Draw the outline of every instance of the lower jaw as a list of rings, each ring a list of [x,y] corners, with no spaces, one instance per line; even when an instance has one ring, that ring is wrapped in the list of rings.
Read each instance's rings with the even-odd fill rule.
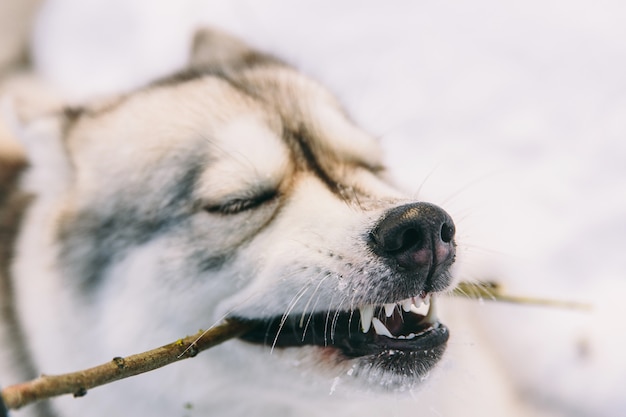
[[[352,376],[362,380],[369,386],[375,386],[388,391],[403,391],[413,389],[428,378],[431,372],[439,362],[445,351],[445,345],[424,351],[389,351],[367,357],[355,358],[356,364]]]
[[[323,325],[310,324],[307,331],[303,333],[302,327],[294,323],[277,323],[266,322],[258,326],[257,330],[243,336],[244,341],[267,346],[274,350],[286,350],[298,349],[306,346],[317,347],[324,365],[338,365],[348,376],[364,382],[369,386],[375,386],[390,390],[404,390],[415,386],[425,379],[444,354],[449,334],[448,329],[441,323],[420,324],[421,328],[416,329],[417,336],[410,339],[392,338],[377,334],[372,329],[365,334],[360,330],[358,317],[346,317],[344,322],[340,319],[334,321],[334,327],[329,329],[325,319]],[[423,322],[423,316],[416,316],[411,319]],[[337,329],[345,329],[339,333]]]
[[[346,395],[350,398],[369,398],[369,395],[398,394],[413,392],[420,389],[426,381],[436,374],[437,365],[445,354],[446,344],[424,351],[398,351],[388,350],[366,356],[354,357],[347,357],[338,349],[334,347],[311,346],[284,348],[276,348],[272,354],[274,358],[272,366],[275,372],[296,377],[298,386],[306,392],[315,392],[327,395],[331,393],[343,399]],[[255,346],[247,343],[251,347]],[[392,397],[397,399],[402,397]]]
[[[448,329],[443,324],[438,324],[428,331],[430,334],[412,342],[407,342],[402,340],[386,339],[385,347],[377,346],[362,347],[358,349],[347,350],[345,346],[339,347],[331,346],[324,348],[334,352],[334,360],[350,363],[349,376],[362,380],[369,385],[374,385],[389,390],[406,390],[414,387],[426,379],[442,358],[445,352],[449,335]]]

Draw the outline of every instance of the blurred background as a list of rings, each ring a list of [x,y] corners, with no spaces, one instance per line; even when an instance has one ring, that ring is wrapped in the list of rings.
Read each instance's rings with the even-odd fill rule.
[[[5,0],[0,9],[1,66],[16,59],[24,42],[31,46],[30,59],[37,73],[70,102],[126,91],[182,67],[187,59],[190,38],[195,28],[206,25],[222,28],[283,59],[330,87],[338,96],[356,122],[381,139],[392,175],[406,191],[444,207],[455,217],[459,231],[459,263],[456,273],[461,280],[497,280],[512,294],[585,302],[594,306],[590,312],[473,301],[472,313],[493,345],[496,358],[507,368],[522,394],[542,408],[564,416],[626,416],[626,242],[626,3],[618,0],[501,2],[496,0],[454,1],[342,1],[232,0],[228,2],[193,0],[166,1],[116,0]]]

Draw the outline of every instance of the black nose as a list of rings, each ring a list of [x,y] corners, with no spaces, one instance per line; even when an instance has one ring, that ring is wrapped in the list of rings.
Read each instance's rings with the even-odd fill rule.
[[[447,267],[453,262],[455,254],[455,245],[454,241],[455,227],[451,217],[442,209],[432,204],[419,202],[396,207],[384,214],[370,234],[370,244],[375,253],[382,257],[394,262],[399,270],[410,272],[425,272],[431,277],[435,275],[438,267]],[[433,285],[437,288],[441,285]]]

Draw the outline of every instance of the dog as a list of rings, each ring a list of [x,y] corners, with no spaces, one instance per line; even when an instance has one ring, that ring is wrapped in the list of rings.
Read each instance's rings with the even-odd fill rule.
[[[26,154],[4,153],[1,160],[2,280],[2,384],[16,383],[40,374],[69,372],[160,345],[230,317],[251,323],[253,330],[189,361],[90,391],[85,399],[60,398],[23,409],[14,415],[64,416],[145,415],[231,416],[250,415],[284,416],[404,414],[421,410],[420,415],[474,415],[479,408],[486,415],[513,415],[520,410],[486,354],[467,361],[480,370],[495,398],[454,400],[466,387],[452,372],[439,372],[452,329],[437,316],[438,297],[453,287],[452,270],[456,255],[455,224],[449,213],[436,205],[412,199],[394,187],[381,160],[380,143],[355,125],[330,91],[283,62],[219,31],[203,30],[196,35],[188,68],[129,93],[35,116],[8,104],[8,119]]]

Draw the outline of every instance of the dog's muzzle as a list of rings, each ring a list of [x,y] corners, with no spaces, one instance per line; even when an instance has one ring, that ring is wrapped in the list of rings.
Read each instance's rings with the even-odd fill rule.
[[[454,260],[455,254],[455,245],[454,241],[455,227],[451,217],[439,207],[428,203],[415,203],[397,207],[390,210],[381,218],[370,234],[370,246],[375,254],[386,260],[390,267],[396,269],[407,282],[397,284],[412,287],[417,286],[421,291],[429,293],[445,289],[450,283],[450,275],[445,273]]]
[[[435,293],[448,287],[451,281],[448,269],[455,259],[455,227],[451,218],[446,212],[434,205],[426,203],[416,203],[396,207],[386,212],[369,232],[367,237],[369,248],[393,273],[376,288],[372,288],[372,301],[358,305],[345,311],[321,310],[305,314],[291,314],[257,321],[259,325],[242,337],[245,341],[279,347],[292,347],[312,345],[339,349],[346,358],[370,358],[370,364],[393,372],[421,376],[434,366],[443,354],[449,335],[448,329],[437,319]]]

